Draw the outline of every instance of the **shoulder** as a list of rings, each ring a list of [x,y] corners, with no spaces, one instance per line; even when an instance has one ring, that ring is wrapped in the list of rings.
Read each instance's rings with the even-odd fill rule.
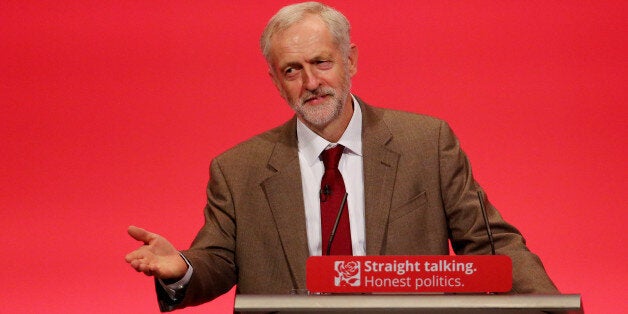
[[[257,162],[265,156],[270,156],[275,145],[278,142],[281,135],[287,126],[285,124],[254,136],[232,147],[215,157],[214,160],[223,163],[238,163],[240,164],[245,163]]]
[[[267,167],[269,161],[278,148],[283,153],[289,152],[297,155],[296,128],[296,118],[293,118],[281,125],[250,138],[238,144],[215,157],[212,161],[212,166],[218,166],[224,170],[230,169],[239,172],[244,171],[245,168],[252,169],[258,169]]]
[[[394,137],[402,137],[417,138],[424,137],[431,138],[439,136],[443,130],[450,131],[449,125],[443,120],[439,118],[423,114],[399,110],[373,106],[362,102],[365,118],[365,127],[381,126],[385,126]]]
[[[393,128],[403,130],[408,128],[406,127],[411,127],[423,129],[428,129],[439,128],[447,122],[439,118],[423,114],[391,109],[384,109],[380,108],[379,110],[383,111],[383,118],[386,123]]]

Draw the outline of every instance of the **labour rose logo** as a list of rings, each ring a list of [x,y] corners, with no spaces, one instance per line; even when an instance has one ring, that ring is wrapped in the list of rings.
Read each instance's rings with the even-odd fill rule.
[[[335,286],[340,287],[356,287],[360,286],[360,262],[354,261],[350,261],[346,263],[343,261],[336,261],[334,265],[338,276],[334,277],[334,282]]]

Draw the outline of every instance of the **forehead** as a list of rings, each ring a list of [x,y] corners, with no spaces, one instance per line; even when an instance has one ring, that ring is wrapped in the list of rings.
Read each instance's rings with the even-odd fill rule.
[[[271,55],[275,65],[287,62],[297,61],[297,59],[307,59],[332,55],[338,52],[338,48],[332,36],[325,23],[317,16],[310,15],[305,17],[303,20],[276,34],[271,39]]]

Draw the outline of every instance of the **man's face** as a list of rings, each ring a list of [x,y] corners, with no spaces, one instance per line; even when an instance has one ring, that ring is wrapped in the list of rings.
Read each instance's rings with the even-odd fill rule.
[[[275,84],[282,96],[295,111],[300,120],[312,128],[322,129],[338,118],[350,120],[350,99],[349,95],[351,84],[351,78],[356,72],[357,51],[353,45],[349,56],[344,56],[335,43],[325,24],[316,16],[308,16],[304,20],[273,36],[271,43],[271,69],[270,74]]]

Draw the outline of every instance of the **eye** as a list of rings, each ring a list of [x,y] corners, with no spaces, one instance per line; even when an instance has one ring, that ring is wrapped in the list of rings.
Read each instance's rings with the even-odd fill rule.
[[[319,60],[321,61],[317,61],[316,64],[317,68],[324,70],[332,69],[333,65],[332,61],[326,60]]]
[[[287,67],[283,72],[285,77],[289,78],[293,78],[297,76],[299,70],[293,67]]]

